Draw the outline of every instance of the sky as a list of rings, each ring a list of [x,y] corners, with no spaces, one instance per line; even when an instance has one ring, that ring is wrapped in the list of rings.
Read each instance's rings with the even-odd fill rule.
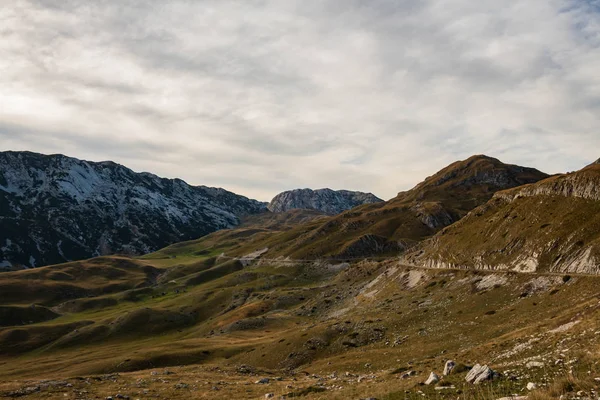
[[[146,171],[195,184],[221,187],[265,202],[281,191],[303,187],[361,190],[389,199],[454,161],[483,153],[509,163],[535,167],[549,173],[576,170],[600,157],[600,0],[238,0],[157,1],[153,0],[5,0],[0,7],[0,149],[57,153],[94,161],[112,160],[138,171]]]

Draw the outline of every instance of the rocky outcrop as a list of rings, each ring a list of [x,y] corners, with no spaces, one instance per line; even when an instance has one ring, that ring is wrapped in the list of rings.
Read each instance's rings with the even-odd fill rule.
[[[439,229],[449,225],[458,220],[458,216],[453,216],[450,212],[446,210],[440,202],[427,202],[425,203],[416,203],[411,209],[422,223],[432,229]]]
[[[50,156],[27,152],[1,152],[0,157],[0,216],[2,223],[0,234],[0,269],[13,269],[21,267],[34,267],[116,253],[138,254],[150,252],[175,242],[197,238],[220,229],[233,227],[239,224],[241,216],[266,212],[266,204],[217,188],[189,185],[181,180],[164,179],[148,173],[136,173],[121,165],[111,162],[88,162],[60,155]]]
[[[595,163],[580,171],[573,173],[556,176],[534,184],[525,186],[516,190],[505,191],[497,193],[494,197],[508,201],[513,201],[521,197],[544,196],[554,196],[573,197],[596,201],[600,200],[600,164]]]
[[[295,189],[297,190],[286,191],[275,196],[267,208],[273,212],[283,212],[295,209],[306,209],[317,210],[330,215],[335,215],[363,204],[369,204],[384,201],[370,193],[342,190],[336,191],[329,189],[321,189],[317,190],[305,189]]]

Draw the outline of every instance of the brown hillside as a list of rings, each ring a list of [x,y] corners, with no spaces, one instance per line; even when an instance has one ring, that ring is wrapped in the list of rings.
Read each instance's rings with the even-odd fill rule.
[[[455,162],[408,191],[399,193],[397,197],[389,201],[361,206],[330,218],[321,218],[299,226],[284,233],[251,240],[243,244],[238,253],[251,252],[259,248],[269,248],[269,256],[289,256],[293,258],[313,258],[327,256],[350,258],[379,254],[395,254],[417,242],[427,238],[466,215],[469,211],[489,200],[497,191],[539,181],[549,176],[535,169],[505,164],[494,158],[478,155],[463,161]]]
[[[420,252],[410,256],[410,262],[436,267],[447,266],[492,269],[508,269],[534,271],[539,270],[558,272],[598,273],[600,269],[600,182],[600,165],[595,164],[573,173],[554,176],[534,184],[497,193],[491,201],[475,210],[462,220],[445,229],[424,245]]]

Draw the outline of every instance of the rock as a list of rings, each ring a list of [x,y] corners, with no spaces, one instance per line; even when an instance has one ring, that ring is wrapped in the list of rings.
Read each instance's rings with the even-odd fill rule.
[[[416,371],[412,370],[407,372],[406,372],[401,375],[400,378],[403,379],[408,379],[408,378],[416,375]]]
[[[534,390],[538,387],[537,386],[535,383],[531,382],[529,382],[526,387],[529,391]]]
[[[535,368],[542,368],[546,365],[543,362],[531,361],[527,363],[526,366],[528,369]]]
[[[241,374],[247,374],[254,373],[255,371],[254,367],[249,366],[244,364],[241,365],[237,367],[237,372]]]
[[[449,385],[451,386],[438,386],[433,389],[440,391],[443,390],[450,390],[455,389],[457,388],[453,385]]]
[[[429,385],[433,384],[438,383],[440,379],[438,375],[433,372],[431,372],[429,378],[425,381],[425,385]]]
[[[468,373],[465,379],[469,383],[477,384],[487,380],[492,380],[497,374],[490,368],[486,365],[482,366],[480,364],[476,364]]]
[[[188,389],[189,387],[189,385],[185,383],[179,383],[175,385],[175,388],[178,389]]]
[[[274,397],[275,396],[274,393],[268,393],[264,395],[265,399],[269,399]]]
[[[500,398],[496,400],[528,400],[528,396],[526,396],[512,395],[512,396]]]
[[[261,379],[256,381],[255,384],[268,384],[270,383],[270,379],[268,378],[263,378]]]
[[[448,360],[445,365],[443,373],[444,377],[445,376],[449,375],[454,369],[456,365],[456,363],[452,360]]]

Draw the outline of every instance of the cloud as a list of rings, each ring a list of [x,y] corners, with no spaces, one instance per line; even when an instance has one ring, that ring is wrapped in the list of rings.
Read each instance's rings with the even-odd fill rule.
[[[370,191],[387,199],[455,160],[481,153],[551,172],[574,170],[598,158],[600,135],[600,3],[595,0],[512,0],[501,2],[475,2],[466,0],[374,1],[343,0],[305,1],[295,0],[114,1],[17,0],[0,10],[0,148],[64,154],[94,160],[112,159],[134,169],[182,179],[194,184],[219,186],[266,201],[280,191],[297,187],[327,187]]]

